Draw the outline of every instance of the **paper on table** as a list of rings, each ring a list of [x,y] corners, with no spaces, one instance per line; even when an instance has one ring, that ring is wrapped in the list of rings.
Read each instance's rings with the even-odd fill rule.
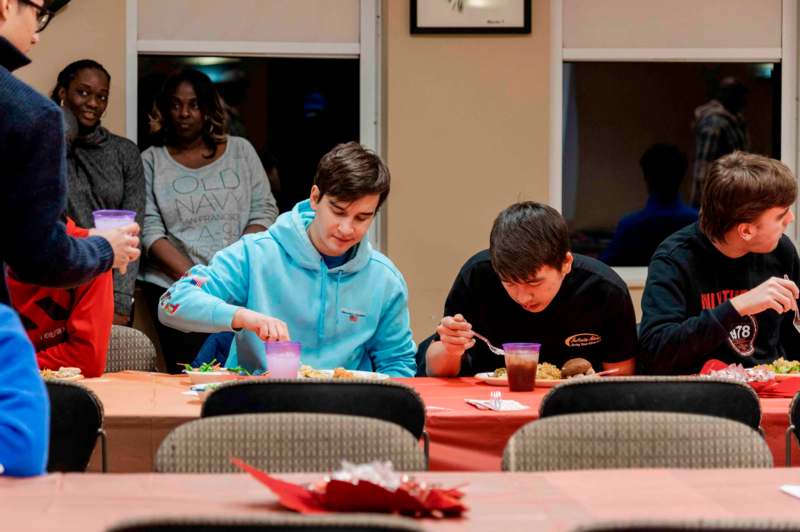
[[[800,485],[791,485],[788,484],[780,486],[780,490],[786,493],[795,497],[800,498]]]
[[[492,400],[485,400],[465,398],[465,402],[480,409],[487,409],[499,411],[517,411],[531,408],[513,400],[501,400],[500,408],[495,408],[492,404]]]

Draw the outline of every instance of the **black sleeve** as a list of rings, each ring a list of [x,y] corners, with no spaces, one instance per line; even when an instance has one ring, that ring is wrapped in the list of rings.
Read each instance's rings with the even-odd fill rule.
[[[7,221],[0,235],[0,255],[22,281],[46,286],[69,287],[81,284],[110,268],[113,262],[113,250],[107,241],[100,237],[77,239],[67,236],[65,225],[60,220],[65,209],[66,193],[65,170],[65,148],[60,111],[56,107],[46,109],[26,129],[26,134],[15,135],[7,152],[20,154],[16,162],[7,166],[4,175],[6,191],[0,204],[0,219]]]
[[[643,314],[640,339],[641,354],[646,372],[658,374],[676,374],[694,372],[727,337],[729,328],[725,325],[731,325],[740,318],[729,300],[711,310],[702,310],[698,316],[689,316],[685,288],[686,280],[676,265],[666,255],[656,255],[650,263],[642,304]]]
[[[604,315],[605,320],[603,336],[607,340],[603,362],[620,362],[636,357],[638,344],[635,313],[628,288],[615,286],[613,290],[607,295]]]
[[[780,343],[783,348],[784,355],[788,359],[792,359],[796,360],[800,359],[800,333],[794,325],[794,313],[790,311],[784,314],[781,324],[780,331]],[[792,255],[790,273],[790,278],[800,287],[800,260],[793,244],[789,244],[789,248]]]
[[[480,322],[475,322],[480,318],[476,299],[480,298],[473,286],[472,279],[474,271],[468,265],[461,269],[452,286],[445,303],[444,316],[453,316],[457,314],[462,314],[466,320],[476,328],[480,327]],[[480,371],[488,371],[480,361],[490,360],[491,355],[486,346],[478,340],[473,348],[467,350],[462,358],[459,376],[471,376]],[[496,369],[492,366],[491,370]]]

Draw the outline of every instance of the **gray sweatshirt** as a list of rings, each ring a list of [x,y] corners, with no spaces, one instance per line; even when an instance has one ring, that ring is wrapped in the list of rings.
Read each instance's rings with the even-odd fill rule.
[[[76,137],[70,144],[67,155],[68,214],[79,227],[90,228],[94,227],[92,212],[101,209],[119,209],[135,211],[137,223],[142,224],[144,213],[144,182],[142,162],[138,147],[128,139],[113,134],[99,126],[88,135]],[[135,282],[140,262],[129,263],[125,276],[114,270],[114,303],[115,313],[130,316]]]
[[[191,169],[176,162],[169,154],[166,147],[152,147],[143,152],[146,202],[142,236],[143,246],[146,251],[159,239],[166,238],[196,264],[207,265],[215,253],[238,240],[247,226],[253,224],[269,227],[277,217],[278,211],[266,174],[255,150],[247,140],[241,137],[229,136],[225,152],[219,159],[199,169]],[[171,278],[152,265],[145,265],[140,279],[167,288],[173,283]]]

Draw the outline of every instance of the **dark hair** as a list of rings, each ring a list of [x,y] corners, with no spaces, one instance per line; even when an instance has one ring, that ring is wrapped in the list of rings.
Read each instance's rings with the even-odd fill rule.
[[[70,84],[81,71],[86,70],[97,70],[103,73],[107,78],[110,86],[111,77],[108,71],[99,63],[90,59],[82,59],[71,63],[64,68],[58,75],[56,84],[51,91],[51,100],[59,104],[61,99],[58,94],[60,89],[68,90]]]
[[[365,148],[360,144],[353,141],[337,145],[322,157],[318,165],[314,181],[320,192],[320,199],[327,194],[334,198],[345,201],[353,201],[365,196],[375,194],[379,195],[378,207],[380,207],[390,192],[390,174],[388,168],[374,152]]]
[[[658,198],[668,202],[677,196],[680,186],[688,167],[687,158],[682,151],[673,145],[659,143],[648,148],[642,156],[639,162],[644,178],[648,185],[649,192]]]
[[[527,281],[544,266],[550,266],[557,269],[561,269],[569,250],[569,233],[566,221],[555,209],[547,205],[529,201],[514,204],[502,211],[494,221],[490,236],[490,252],[492,266],[502,281],[523,283]]]
[[[174,141],[174,128],[171,122],[170,108],[172,104],[172,99],[179,85],[184,82],[190,84],[195,92],[199,109],[205,118],[206,122],[202,130],[202,138],[205,144],[213,153],[216,149],[217,145],[225,141],[227,134],[227,115],[221,98],[209,77],[202,72],[192,69],[183,69],[169,76],[165,81],[155,100],[149,116],[149,125],[153,144],[157,146],[168,144]]]
[[[755,220],[766,210],[777,207],[787,207],[796,201],[797,193],[797,181],[787,166],[781,162],[761,155],[736,151],[716,160],[711,166],[704,183],[699,220],[701,230],[713,241],[724,241],[726,233],[741,223],[749,223]]]

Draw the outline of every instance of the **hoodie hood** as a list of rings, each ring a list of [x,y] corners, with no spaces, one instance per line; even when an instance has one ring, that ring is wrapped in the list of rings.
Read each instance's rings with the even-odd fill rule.
[[[274,224],[267,230],[278,245],[301,267],[309,270],[320,271],[323,267],[327,270],[322,256],[312,243],[308,234],[308,228],[315,218],[315,211],[311,208],[310,200],[305,200],[296,204],[292,210],[279,216]],[[372,254],[372,249],[370,243],[364,239],[355,246],[350,259],[342,265],[329,270],[333,272],[353,273],[362,270],[368,263]]]

